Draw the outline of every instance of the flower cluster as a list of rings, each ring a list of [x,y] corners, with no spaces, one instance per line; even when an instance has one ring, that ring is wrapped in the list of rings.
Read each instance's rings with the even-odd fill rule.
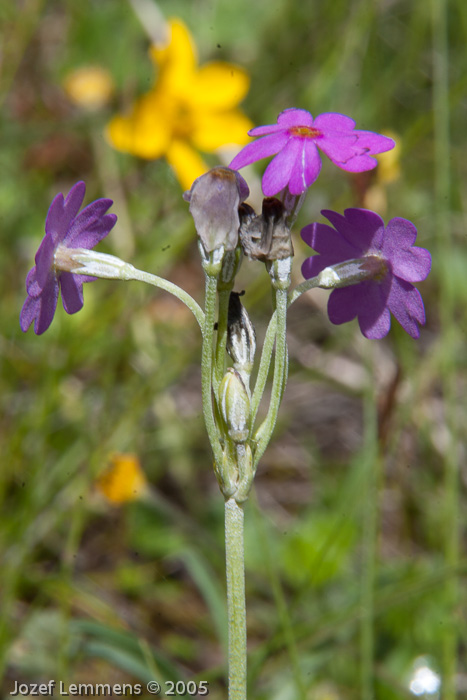
[[[280,221],[288,238],[287,257],[293,255],[287,218],[291,206],[318,177],[321,165],[318,149],[325,153],[336,166],[349,172],[359,172],[374,168],[377,163],[373,155],[393,149],[393,139],[375,133],[355,129],[355,122],[344,114],[327,113],[314,118],[304,109],[290,109],[280,113],[276,124],[254,128],[249,133],[260,138],[244,147],[227,168],[219,167],[196,179],[189,192],[185,192],[205,254],[218,250],[233,251],[239,243],[250,258],[266,261],[282,257],[270,255]],[[426,279],[432,265],[428,250],[414,246],[417,233],[413,224],[405,219],[393,218],[386,227],[379,215],[364,209],[346,209],[343,215],[330,211],[322,212],[332,225],[314,223],[304,227],[301,233],[303,239],[317,254],[306,259],[301,268],[305,279],[315,278],[328,268],[334,268],[335,281],[328,305],[328,314],[332,323],[339,324],[358,318],[360,329],[366,338],[383,338],[389,332],[391,312],[410,336],[419,337],[419,325],[426,321],[422,298],[413,283]],[[65,311],[73,314],[83,306],[82,284],[95,278],[74,273],[67,260],[68,250],[79,248],[90,249],[110,232],[116,221],[115,215],[106,213],[112,202],[106,199],[97,200],[78,213],[84,197],[85,185],[79,181],[65,198],[59,193],[52,203],[46,220],[46,235],[36,255],[36,264],[27,277],[27,298],[21,313],[21,327],[24,332],[34,322],[35,333],[41,334],[49,327],[54,315],[60,287]],[[236,170],[275,153],[263,176],[263,190],[275,212],[280,204],[284,215],[272,227],[264,212],[260,217],[246,204],[241,204],[248,195],[248,186]],[[165,52],[165,71],[185,74],[184,62],[174,64],[168,47]],[[112,134],[125,133],[124,119],[119,117],[111,129]],[[353,269],[358,262],[358,276],[346,272],[341,280],[335,267]],[[183,25],[172,23],[173,33],[187,39]],[[283,190],[283,204],[271,197]],[[190,53],[189,65],[195,70],[194,56]],[[243,220],[239,219],[239,204],[243,210]]]

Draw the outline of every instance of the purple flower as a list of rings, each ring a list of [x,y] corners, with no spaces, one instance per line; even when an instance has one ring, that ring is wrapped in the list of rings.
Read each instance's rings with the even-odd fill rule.
[[[78,214],[85,195],[85,182],[78,182],[72,188],[65,199],[60,192],[54,199],[49,209],[45,225],[46,234],[35,256],[36,265],[29,272],[26,280],[27,298],[23,306],[20,317],[20,327],[25,332],[34,320],[34,332],[41,335],[51,325],[57,304],[59,289],[61,289],[63,305],[67,313],[72,314],[80,310],[83,305],[83,283],[94,280],[95,278],[66,271],[68,257],[68,269],[71,263],[67,250],[80,248],[91,249],[110,232],[117,220],[116,214],[105,214],[113,202],[109,199],[99,199],[90,204]]]
[[[367,258],[368,270],[372,268],[376,270],[374,277],[354,285],[333,290],[328,300],[328,314],[332,323],[341,324],[358,317],[360,328],[366,338],[377,339],[386,336],[390,328],[390,311],[394,315],[406,332],[414,338],[419,338],[419,324],[425,323],[425,313],[422,299],[418,291],[411,283],[425,280],[431,268],[431,255],[426,249],[413,246],[417,233],[415,226],[410,221],[400,218],[393,218],[385,228],[383,221],[376,213],[363,209],[347,208],[343,216],[327,209],[321,212],[334,227],[319,223],[310,224],[301,230],[302,239],[319,254],[306,259],[301,268],[305,278],[316,277],[324,268],[352,259]]]
[[[316,180],[322,167],[318,148],[326,154],[335,165],[348,172],[360,172],[373,169],[378,162],[370,156],[392,149],[395,145],[392,139],[372,132],[355,130],[355,122],[347,116],[337,113],[324,113],[314,119],[307,110],[292,108],[284,111],[278,117],[277,124],[254,128],[248,132],[250,136],[259,136],[263,137],[243,148],[230,164],[231,169],[240,169],[263,158],[277,154],[267,167],[262,180],[262,186],[265,196],[273,196],[288,186],[291,195],[300,195]]]

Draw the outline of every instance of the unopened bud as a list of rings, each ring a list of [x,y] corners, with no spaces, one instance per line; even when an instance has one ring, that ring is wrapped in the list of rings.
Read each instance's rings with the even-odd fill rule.
[[[219,388],[219,407],[224,421],[227,427],[229,437],[236,443],[244,443],[248,438],[249,432],[248,425],[250,413],[250,401],[248,392],[240,375],[235,369],[229,368],[221,382]]]
[[[218,166],[196,179],[189,191],[184,193],[183,198],[190,203],[189,209],[194,220],[196,229],[205,251],[209,253],[222,247],[227,251],[234,250],[237,245],[240,222],[238,211],[239,204],[249,196],[249,189],[244,179],[235,171],[223,166]]]
[[[227,350],[235,365],[235,369],[239,370],[242,374],[245,372],[247,376],[251,373],[256,349],[256,336],[254,327],[245,308],[241,303],[240,298],[241,294],[235,292],[231,292],[229,300],[227,331]]]

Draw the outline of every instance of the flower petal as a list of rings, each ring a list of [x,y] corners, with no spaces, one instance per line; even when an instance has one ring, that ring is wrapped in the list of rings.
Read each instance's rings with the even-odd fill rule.
[[[315,139],[316,144],[327,156],[334,164],[340,167],[349,160],[355,157],[355,145],[357,141],[356,137],[350,133],[346,133],[342,134],[334,132],[329,132]]]
[[[273,196],[279,192],[287,186],[291,175],[295,166],[297,158],[301,151],[301,145],[299,141],[291,138],[287,144],[269,164],[265,171],[262,181],[262,186],[263,192],[266,197]],[[264,137],[265,139],[274,138],[273,136],[270,137]]]
[[[41,243],[35,257],[36,266],[35,269],[35,283],[41,291],[48,279],[51,270],[53,270],[55,247],[56,249],[56,244],[54,244],[53,238],[50,234],[46,234]],[[65,235],[66,231],[62,234]]]
[[[314,250],[318,253],[327,255],[332,262],[327,264],[333,264],[354,258],[360,257],[361,250],[338,231],[328,225],[319,223],[314,223],[306,226],[302,229],[301,234],[302,239]]]
[[[190,84],[185,86],[185,96],[194,107],[203,109],[224,111],[234,108],[243,100],[249,89],[250,79],[247,73],[240,68],[232,64],[221,62],[212,62],[202,66],[191,79]]]
[[[279,114],[277,122],[280,127],[287,129],[294,127],[313,127],[313,117],[309,112],[303,109],[291,108],[285,110]]]
[[[181,20],[173,18],[169,21],[170,35],[169,43],[162,45],[153,45],[150,49],[150,55],[155,65],[159,70],[158,84],[175,93],[184,93],[188,81],[194,73],[198,62],[195,44],[188,29]]]
[[[391,138],[369,131],[355,130],[354,133],[358,139],[358,148],[367,150],[372,155],[389,151],[395,147],[395,141]]]
[[[338,113],[324,113],[317,116],[314,121],[313,126],[323,132],[331,131],[344,132],[351,132],[355,127],[355,121],[345,115]]]
[[[106,237],[117,221],[116,214],[104,214],[113,203],[111,199],[100,199],[93,202],[83,209],[75,219],[64,241],[68,248],[86,248],[91,249],[99,242]]]
[[[284,131],[266,136],[245,146],[234,158],[229,165],[230,169],[238,170],[252,163],[262,159],[276,154],[288,144],[290,138]]]
[[[374,212],[368,210],[356,208],[349,208],[344,211],[344,216],[330,210],[322,210],[321,212],[334,226],[348,243],[361,255],[367,253],[370,249],[375,250],[380,250],[384,233],[384,223],[381,217]]]
[[[426,319],[423,302],[420,294],[417,289],[407,282],[394,276],[388,300],[388,307],[400,324],[409,335],[414,338],[418,338],[420,334],[418,324],[424,324]]]
[[[321,169],[321,160],[315,144],[312,140],[304,138],[305,139],[294,139],[300,146],[300,150],[297,155],[295,162],[295,166],[292,171],[288,186],[289,190],[292,195],[299,195],[305,192],[310,185],[317,179]]]
[[[170,106],[157,92],[150,92],[139,99],[135,104],[130,114],[126,116],[120,115],[113,118],[107,126],[105,134],[112,146],[121,151],[130,153],[142,158],[155,159],[164,155],[169,145],[173,126],[173,115],[170,111]]]
[[[34,330],[37,335],[44,333],[49,327],[53,319],[57,304],[59,288],[55,275],[51,274],[47,283],[39,296],[33,297],[28,295],[22,309],[20,316],[20,327],[24,333],[34,321]]]
[[[65,311],[69,314],[77,313],[83,306],[83,280],[80,279],[80,275],[75,275],[69,272],[62,272],[60,275],[60,285],[62,296],[62,300]]]
[[[251,121],[239,110],[231,110],[227,112],[209,113],[203,112],[195,113],[192,118],[193,122],[191,141],[199,150],[206,152],[211,153],[224,146],[231,144],[243,144],[249,140],[247,133],[251,125]]]
[[[413,246],[417,235],[417,231],[415,227],[411,222],[401,218],[393,218],[386,226],[383,249],[385,256],[391,261],[394,274],[408,282],[416,282],[424,280],[430,272],[431,266],[431,255],[426,249]]]
[[[350,158],[344,162],[333,161],[338,167],[347,172],[365,172],[374,169],[378,165],[378,161],[374,158],[365,154],[357,154],[350,156]]]
[[[78,181],[71,189],[65,199],[62,193],[57,194],[52,202],[47,215],[45,226],[46,233],[49,234],[55,246],[64,239],[71,222],[81,207],[85,194],[86,187],[84,182]]]
[[[334,290],[330,296],[328,304],[328,312],[331,322],[338,324],[350,321],[358,315],[359,326],[364,336],[373,339],[381,338],[388,334],[390,326],[390,315],[386,307],[390,284],[378,284],[371,281],[344,288]]]

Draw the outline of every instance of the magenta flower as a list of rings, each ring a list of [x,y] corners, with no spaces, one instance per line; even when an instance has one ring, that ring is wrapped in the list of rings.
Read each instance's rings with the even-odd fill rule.
[[[67,313],[74,314],[83,307],[83,284],[96,278],[65,271],[57,264],[56,253],[66,268],[67,249],[91,249],[110,232],[117,220],[116,214],[105,214],[113,202],[109,199],[99,199],[90,204],[78,214],[85,195],[85,182],[78,182],[72,188],[65,199],[60,192],[54,199],[49,209],[45,225],[46,234],[35,256],[36,265],[29,272],[26,281],[27,297],[20,314],[20,326],[24,333],[34,321],[34,332],[41,335],[51,325],[57,304],[59,289],[61,289],[63,305]]]
[[[321,212],[334,227],[319,223],[310,224],[301,230],[302,239],[319,254],[306,259],[301,268],[305,278],[316,277],[324,268],[353,259],[369,258],[367,266],[378,270],[375,277],[351,286],[333,289],[328,302],[328,314],[332,323],[341,324],[358,317],[360,329],[366,338],[377,339],[386,336],[390,328],[390,311],[412,338],[419,338],[419,324],[425,324],[425,313],[422,298],[412,283],[424,280],[431,269],[431,255],[426,249],[413,246],[417,233],[415,226],[410,221],[400,218],[393,218],[385,228],[382,218],[367,209],[346,209],[343,216],[327,209]]]
[[[314,119],[307,110],[292,108],[284,111],[278,117],[277,124],[258,127],[248,131],[249,135],[263,137],[243,148],[232,161],[229,167],[238,170],[265,157],[276,156],[267,167],[262,180],[262,187],[265,196],[273,196],[287,187],[292,195],[301,195],[317,178],[321,168],[321,161],[318,148],[326,154],[335,165],[348,172],[360,172],[373,169],[378,162],[370,156],[392,149],[395,145],[392,139],[372,132],[355,130],[355,122],[347,116],[337,113],[324,113]]]

